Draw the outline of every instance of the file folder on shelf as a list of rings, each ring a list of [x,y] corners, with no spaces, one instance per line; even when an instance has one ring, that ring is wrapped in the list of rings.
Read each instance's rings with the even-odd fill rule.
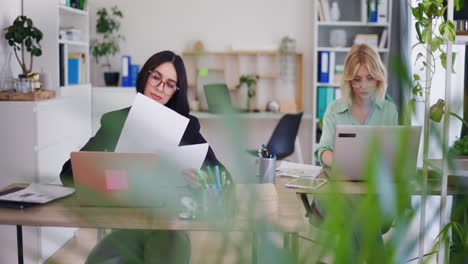
[[[131,82],[131,75],[130,77],[131,69],[131,57],[127,55],[123,55],[125,56],[122,56],[122,66],[121,64],[122,70],[121,68],[122,76],[122,86],[125,87],[131,87],[132,83]]]
[[[329,80],[330,64],[330,51],[320,51],[319,54],[319,64],[318,71],[319,69],[318,76],[318,81],[322,83],[328,83],[330,79]]]

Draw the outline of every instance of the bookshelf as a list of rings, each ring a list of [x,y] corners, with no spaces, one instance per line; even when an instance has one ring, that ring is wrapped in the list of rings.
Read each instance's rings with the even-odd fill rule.
[[[189,84],[189,98],[198,100],[200,104],[199,110],[206,111],[207,107],[203,85],[211,83],[224,83],[228,86],[231,96],[234,105],[239,108],[245,108],[247,90],[244,86],[237,90],[235,87],[238,83],[241,75],[249,74],[258,75],[259,79],[257,82],[256,95],[252,100],[252,107],[264,112],[268,101],[273,100],[281,103],[283,99],[288,100],[296,105],[295,110],[299,112],[303,111],[303,102],[302,98],[303,90],[303,55],[300,53],[281,53],[277,51],[231,51],[209,52],[198,52],[188,51],[182,53],[187,72]]]
[[[313,124],[312,131],[312,142],[314,142],[313,149],[317,146],[321,132],[319,129],[318,123],[326,108],[329,102],[340,97],[340,80],[339,76],[342,72],[345,58],[352,46],[355,38],[357,34],[369,34],[377,37],[376,49],[385,64],[388,68],[388,59],[390,47],[389,42],[391,30],[391,14],[392,0],[379,1],[383,6],[376,6],[376,10],[387,15],[376,19],[371,23],[368,18],[368,0],[314,0],[312,4],[313,16],[313,41],[312,52],[313,56],[312,79]],[[319,77],[319,71],[321,68],[321,57],[324,53],[329,54],[328,60],[329,64],[328,78],[323,79]],[[337,2],[340,10],[340,17],[338,21],[332,21],[330,16],[331,2]],[[336,37],[337,33],[342,39],[342,45],[337,45]],[[388,32],[387,33],[386,41],[381,42],[384,31]],[[315,163],[314,156],[311,163]],[[328,16],[323,13],[328,12]],[[325,6],[328,5],[328,11]]]
[[[89,49],[89,14],[87,6],[82,10],[61,4],[59,0],[46,0],[40,1],[28,0],[24,0],[25,10],[25,14],[33,18],[33,20],[42,31],[44,35],[42,42],[43,55],[34,60],[34,70],[47,73],[47,90],[55,90],[60,97],[64,89],[75,88],[90,88],[89,67],[90,54]],[[72,83],[68,81],[69,73],[69,58],[77,54],[81,55],[79,61],[79,74],[79,82]],[[75,34],[65,34],[65,29]]]

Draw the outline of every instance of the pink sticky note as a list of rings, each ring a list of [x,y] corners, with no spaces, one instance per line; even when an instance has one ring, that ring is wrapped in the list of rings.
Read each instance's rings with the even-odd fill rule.
[[[128,175],[126,171],[118,170],[107,170],[105,171],[106,179],[106,189],[109,190],[124,190],[128,189]]]

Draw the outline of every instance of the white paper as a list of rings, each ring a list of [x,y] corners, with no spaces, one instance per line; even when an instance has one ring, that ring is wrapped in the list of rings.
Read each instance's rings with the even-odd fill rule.
[[[165,151],[164,156],[170,161],[178,168],[182,170],[189,169],[200,169],[206,156],[208,149],[209,145],[207,142],[202,144],[198,144],[181,146],[174,149],[170,151]]]
[[[6,195],[0,196],[0,200],[9,201],[21,202],[40,203],[45,203],[68,195],[73,193],[76,189],[67,187],[51,185],[36,184],[32,183],[26,188],[22,190],[16,192],[10,193]]]
[[[279,167],[277,167],[276,171],[276,175],[279,176],[305,177],[310,177],[314,178],[318,176],[323,171],[323,167],[319,166],[309,165],[311,164],[294,163],[285,161],[281,161],[281,163]]]
[[[166,152],[178,146],[188,124],[189,119],[143,95],[138,93],[132,106],[127,118],[115,150],[115,152],[140,153],[153,153]]]

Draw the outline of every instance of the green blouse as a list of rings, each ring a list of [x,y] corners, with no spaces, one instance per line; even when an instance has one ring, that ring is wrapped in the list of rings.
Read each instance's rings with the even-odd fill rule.
[[[324,150],[333,150],[334,137],[335,133],[335,125],[361,125],[350,112],[350,105],[346,103],[343,99],[337,99],[329,104],[323,118],[323,129],[320,141],[315,151],[314,150],[315,159],[322,163],[321,155]],[[398,113],[395,106],[392,102],[385,100],[380,100],[373,103],[370,111],[364,125],[398,125]]]

